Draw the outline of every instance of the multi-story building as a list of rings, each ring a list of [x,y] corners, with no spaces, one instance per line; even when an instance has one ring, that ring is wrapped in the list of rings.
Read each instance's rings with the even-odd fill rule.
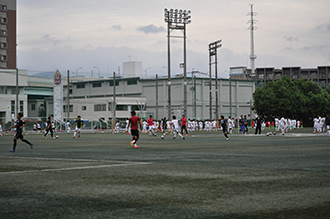
[[[319,66],[316,68],[312,68],[290,67],[284,67],[281,69],[276,69],[273,67],[256,68],[256,75],[251,77],[251,71],[245,67],[234,67],[230,68],[230,79],[249,79],[261,81],[265,84],[269,81],[274,81],[279,78],[282,78],[283,76],[287,76],[293,80],[299,79],[303,79],[310,80],[319,84],[323,89],[330,84],[330,66]],[[236,70],[240,68],[240,71]],[[238,78],[238,76],[241,77],[242,78]]]
[[[16,69],[16,44],[17,46],[16,39],[16,0],[0,0],[0,68],[5,69]]]

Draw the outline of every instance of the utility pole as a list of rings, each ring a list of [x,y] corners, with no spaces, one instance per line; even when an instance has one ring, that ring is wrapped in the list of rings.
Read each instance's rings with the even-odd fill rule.
[[[194,118],[198,117],[197,116],[197,111],[196,96],[196,91],[197,93],[196,88],[196,75],[194,75]]]
[[[258,21],[254,20],[254,16],[256,16],[256,14],[257,13],[253,12],[253,4],[250,4],[251,10],[251,12],[247,15],[251,17],[249,22],[247,23],[250,23],[250,28],[249,26],[250,33],[250,37],[251,43],[250,41],[251,51],[250,55],[251,69],[251,78],[255,76],[255,61],[257,58],[257,57],[254,53],[254,30],[255,30],[258,28],[253,25]]]
[[[70,89],[70,72],[71,71],[67,70],[67,121],[71,120],[70,119],[70,91],[69,93]]]
[[[18,80],[18,72],[19,72],[17,68],[16,71],[16,108],[15,117],[19,112],[19,95]]]
[[[117,73],[113,72],[113,120],[112,125],[114,126],[116,119],[116,90],[115,75]]]
[[[156,74],[156,119],[158,119],[158,74]]]
[[[218,122],[218,84],[217,65],[217,49],[221,47],[223,45],[219,43],[223,40],[219,40],[209,44],[209,64],[210,82],[210,118],[212,121],[212,81],[211,74],[212,64],[214,64],[215,64],[215,86],[216,96],[215,94],[216,100],[216,105],[215,118]],[[215,62],[213,63],[212,62],[212,56],[215,56]]]

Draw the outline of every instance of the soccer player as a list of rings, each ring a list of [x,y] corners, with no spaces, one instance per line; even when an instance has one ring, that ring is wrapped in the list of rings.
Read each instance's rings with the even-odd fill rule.
[[[18,113],[17,116],[17,120],[14,125],[15,126],[11,126],[10,129],[13,128],[17,129],[16,130],[16,134],[14,138],[13,150],[12,148],[10,151],[11,152],[15,152],[16,147],[18,138],[19,139],[21,139],[21,141],[25,142],[25,143],[30,145],[31,149],[33,149],[33,143],[29,142],[28,140],[24,139],[22,132],[22,130],[26,125],[26,123],[21,119],[23,115],[21,114],[23,113]]]
[[[260,115],[257,115],[259,116],[255,119],[256,127],[255,134],[256,136],[259,130],[259,136],[261,133],[262,119],[261,120]]]
[[[117,123],[115,125],[114,133],[117,133],[117,135],[120,131],[120,123],[118,120]]]
[[[228,124],[227,120],[225,120],[223,115],[221,115],[221,121],[220,125],[222,128],[222,132],[223,130],[224,135],[226,138],[226,140],[229,140],[227,133],[228,135]]]
[[[0,122],[0,135],[2,138],[3,135],[2,124]]]
[[[67,133],[69,134],[71,130],[71,125],[69,121],[70,120],[67,120],[66,125]]]
[[[76,120],[75,119],[73,126],[75,126],[75,131],[73,137],[74,139],[78,131],[78,138],[80,138],[80,133],[82,128],[84,124],[85,123],[81,120],[81,116],[79,114]]]
[[[41,127],[40,123],[37,123],[37,131],[38,129],[37,134],[41,133]]]
[[[150,115],[149,119],[147,121],[149,128],[148,129],[149,135],[151,138],[151,135],[156,136],[155,133],[154,121],[153,120],[152,115]]]
[[[130,134],[130,127],[128,126],[129,118],[127,118],[126,121],[126,130],[125,130],[127,134]]]
[[[244,115],[244,124],[246,131],[247,135],[248,133],[248,122],[247,117],[248,116]]]
[[[35,133],[36,135],[37,131],[37,126],[35,122],[33,125],[33,130]]]
[[[323,124],[325,124],[327,129],[327,133],[326,136],[330,136],[330,118],[328,113],[325,119],[325,123]]]
[[[239,132],[242,132],[243,130],[243,136],[245,134],[246,130],[246,128],[244,124],[244,120],[243,115],[241,115],[241,119],[239,119],[239,122],[240,128]]]
[[[130,124],[131,126],[131,131],[132,139],[131,143],[132,147],[137,148],[139,148],[140,147],[136,145],[137,140],[138,142],[139,137],[138,124],[140,124],[140,128],[142,132],[142,124],[140,119],[136,116],[136,112],[134,110],[132,111],[131,112],[131,118],[130,118],[128,123],[128,127],[125,128],[129,128]]]
[[[181,121],[181,132],[182,136],[183,134],[184,129],[186,133],[186,136],[188,136],[187,125],[187,118],[186,120],[185,115],[182,115],[182,117],[180,121]]]
[[[142,133],[147,133],[147,128],[148,122],[147,124],[146,120],[143,120],[143,126]]]
[[[313,120],[314,124],[313,125],[314,129],[313,133],[316,133],[318,128],[318,120],[316,116]]]
[[[176,118],[176,116],[171,117],[173,118],[173,119],[170,124],[171,124],[171,129],[173,133],[173,139],[175,139],[177,134],[184,140],[185,140],[185,137],[181,134],[180,133],[180,129],[179,122]]]
[[[199,123],[199,131],[203,131],[203,125],[204,125],[202,120],[200,120]]]
[[[49,131],[51,133],[51,137],[53,140],[53,133],[52,124],[51,117],[48,117],[48,119],[46,127],[45,133],[43,137],[44,137],[45,140],[46,138],[46,137]]]

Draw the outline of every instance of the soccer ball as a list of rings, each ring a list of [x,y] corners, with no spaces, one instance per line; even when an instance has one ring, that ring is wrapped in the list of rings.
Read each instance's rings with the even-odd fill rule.
[[[267,135],[267,137],[271,134],[269,132],[265,135]]]
[[[60,136],[56,135],[56,139],[60,138],[58,137]]]
[[[162,134],[161,139],[164,139],[164,135],[163,136]]]

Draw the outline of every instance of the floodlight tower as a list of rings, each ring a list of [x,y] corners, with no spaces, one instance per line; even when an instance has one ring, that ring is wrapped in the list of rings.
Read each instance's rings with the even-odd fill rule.
[[[173,30],[179,30],[183,31],[183,37],[175,36],[171,36],[174,37],[179,38],[183,38],[184,42],[184,49],[183,47],[184,53],[184,107],[184,113],[187,117],[187,88],[186,75],[187,71],[186,56],[186,26],[191,23],[191,15],[190,17],[191,11],[189,10],[185,10],[171,9],[169,10],[165,8],[164,11],[165,12],[164,16],[165,16],[164,20],[167,24],[167,28],[168,48],[168,67],[167,65],[168,71],[168,118],[171,118],[171,70],[170,65],[171,67],[170,58],[170,36],[171,38],[170,31]]]
[[[257,59],[257,57],[254,53],[254,30],[255,30],[258,28],[253,25],[258,21],[253,19],[255,15],[256,17],[257,13],[253,12],[253,4],[250,4],[251,10],[251,12],[247,14],[249,15],[247,16],[251,16],[250,21],[247,22],[250,23],[250,27],[248,28],[250,31],[250,36],[251,40],[250,44],[251,48],[250,58],[251,66],[251,77],[254,77],[255,75],[255,59]]]

